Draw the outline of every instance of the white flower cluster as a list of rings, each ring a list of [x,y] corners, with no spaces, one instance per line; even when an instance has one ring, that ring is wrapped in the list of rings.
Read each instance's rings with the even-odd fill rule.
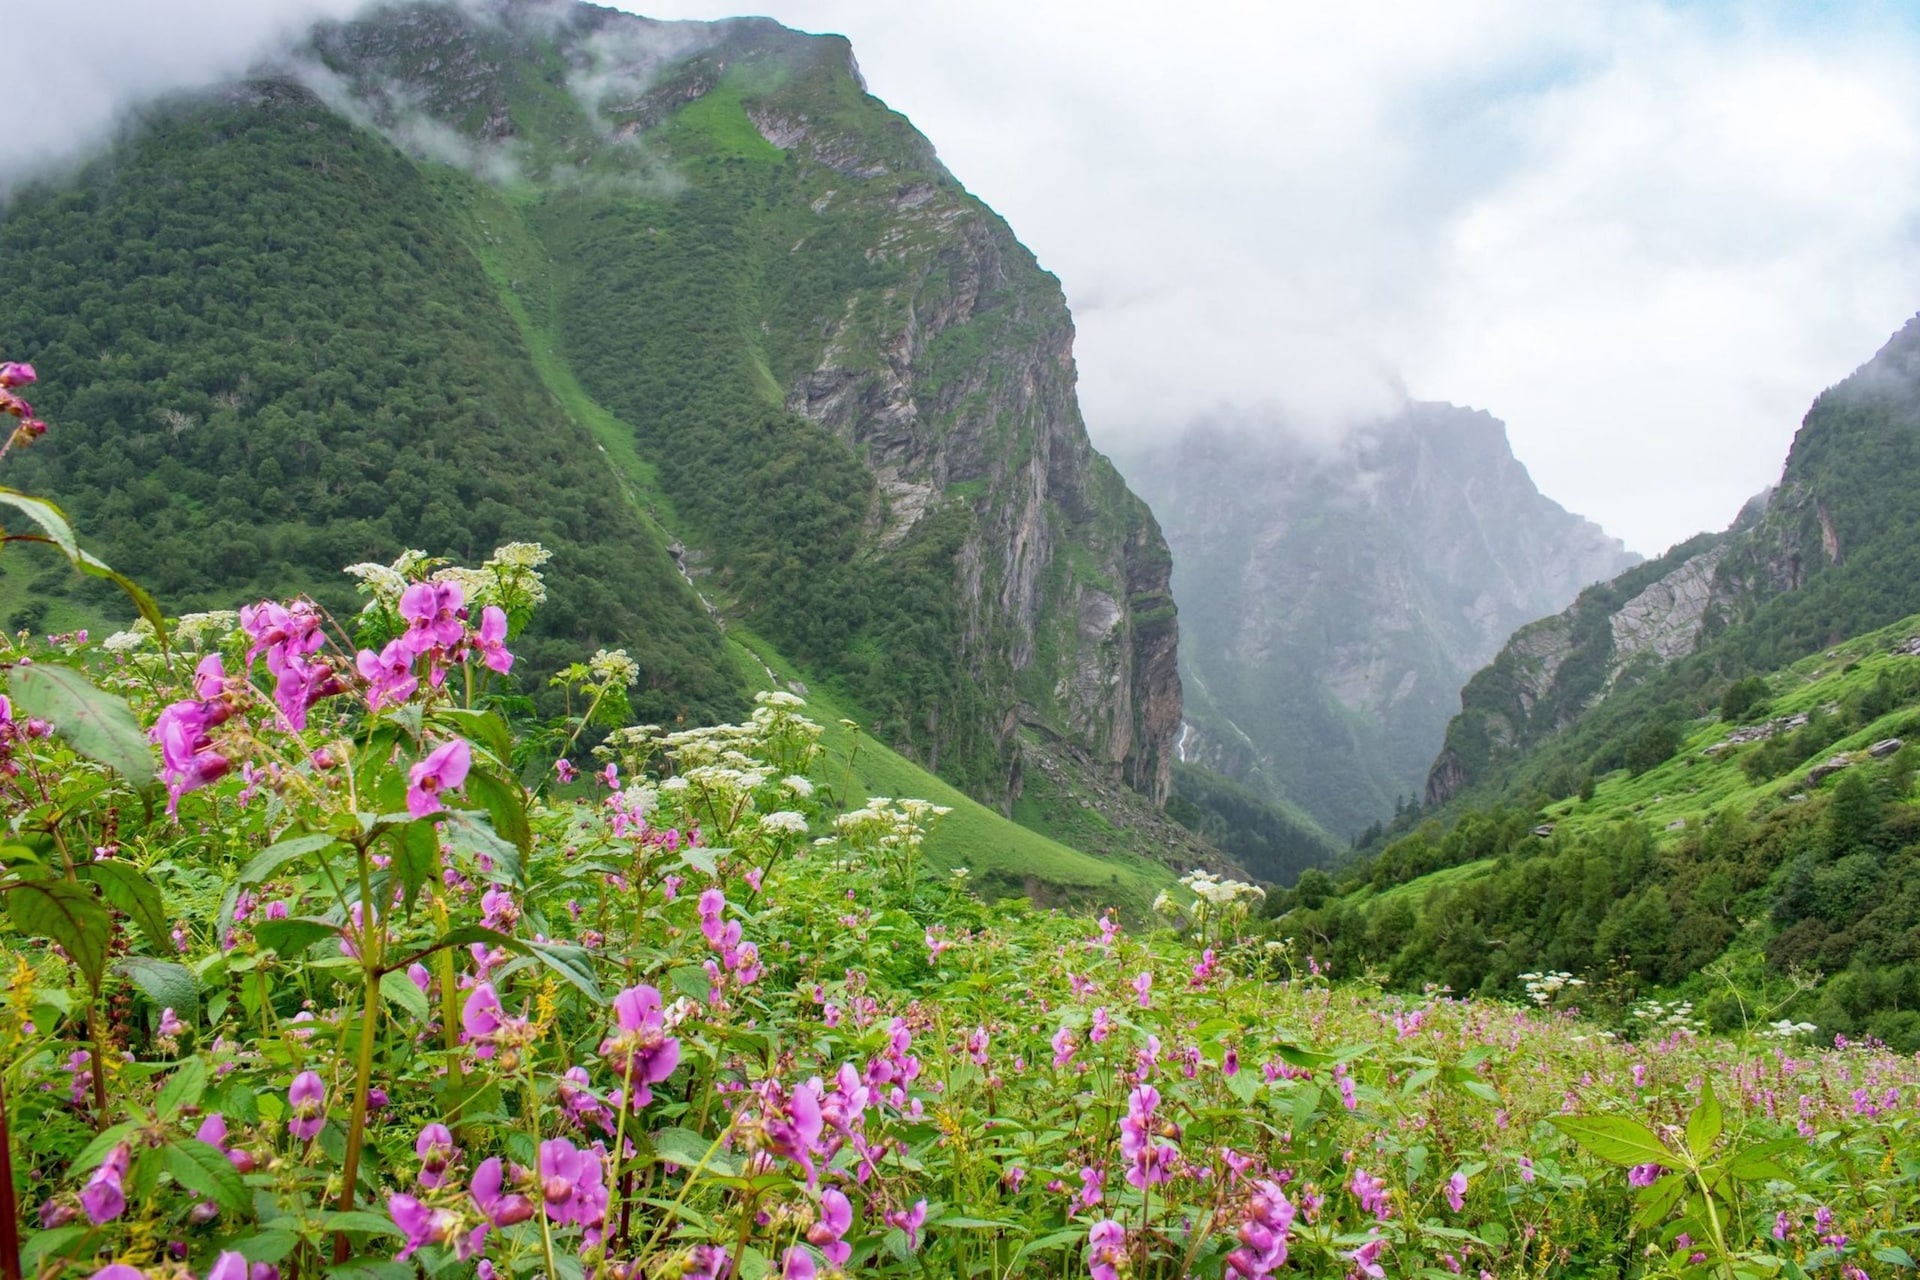
[[[419,549],[407,549],[389,565],[367,562],[347,566],[343,572],[359,580],[358,591],[371,597],[369,607],[397,608],[399,598],[410,583],[422,580],[460,585],[466,604],[475,608],[493,605],[524,609],[540,604],[548,597],[539,567],[551,559],[551,553],[537,543],[513,542],[496,548],[491,558],[478,569],[450,565],[445,558],[431,556]]]
[[[240,628],[238,611],[217,610],[182,615],[173,626],[173,636],[176,642],[191,648],[215,647]]]
[[[782,810],[763,815],[758,822],[763,830],[788,834],[804,835],[809,827],[803,814],[788,810]]]
[[[1190,890],[1203,903],[1214,908],[1229,908],[1239,905],[1251,906],[1255,902],[1265,900],[1266,894],[1264,889],[1250,883],[1220,878],[1207,871],[1198,869],[1179,879],[1179,883]]]
[[[512,542],[498,547],[484,565],[499,585],[501,594],[514,596],[527,608],[546,601],[547,593],[543,577],[537,570],[552,559],[552,553],[538,543]]]
[[[922,844],[931,820],[951,812],[950,808],[919,799],[894,800],[888,797],[872,797],[860,808],[841,815],[834,820],[835,831],[853,847],[883,850],[890,853],[917,851]]]
[[[118,654],[130,653],[143,648],[154,640],[154,632],[152,626],[145,618],[138,620],[127,630],[111,634],[101,641],[101,647],[109,653]]]
[[[1796,1022],[1784,1018],[1769,1024],[1767,1029],[1761,1032],[1761,1035],[1785,1040],[1816,1033],[1818,1029],[1817,1025],[1807,1022]]]
[[[791,692],[780,690],[758,691],[754,696],[755,703],[759,706],[778,708],[798,708],[806,705],[804,700]]]
[[[1568,972],[1560,971],[1547,973],[1533,972],[1519,975],[1524,984],[1529,998],[1537,1005],[1543,1007],[1551,1003],[1560,992],[1588,985]]]
[[[608,650],[601,649],[589,660],[588,667],[595,684],[605,687],[630,687],[638,683],[640,673],[638,665],[623,649]]]
[[[1646,1025],[1648,1029],[1662,1028],[1681,1031],[1697,1032],[1704,1030],[1704,1023],[1693,1016],[1693,1004],[1689,1001],[1665,1002],[1649,999],[1636,1004],[1630,1011],[1629,1016]]]

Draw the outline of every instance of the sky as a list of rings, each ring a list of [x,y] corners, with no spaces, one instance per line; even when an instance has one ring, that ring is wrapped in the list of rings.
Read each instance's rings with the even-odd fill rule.
[[[1544,492],[1650,555],[1701,529],[1724,527],[1746,499],[1773,481],[1810,399],[1868,358],[1920,305],[1920,28],[1909,5],[1452,0],[1378,5],[1202,0],[1174,7],[1123,0],[752,0],[747,7],[803,29],[847,34],[872,91],[915,121],[960,181],[1000,212],[1063,284],[1076,319],[1082,403],[1094,442],[1115,452],[1223,416],[1324,441],[1411,396],[1483,407],[1507,422],[1515,450]],[[85,150],[127,98],[237,70],[259,46],[317,15],[350,13],[356,0],[30,0],[9,25],[17,60],[0,173]],[[723,0],[621,0],[621,6],[661,18],[730,16],[744,10]]]

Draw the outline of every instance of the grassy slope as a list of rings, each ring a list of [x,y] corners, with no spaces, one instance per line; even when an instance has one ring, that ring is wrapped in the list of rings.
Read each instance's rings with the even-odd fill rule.
[[[855,799],[876,795],[920,797],[951,808],[928,842],[929,859],[943,868],[966,866],[986,892],[1018,893],[1094,906],[1119,905],[1131,915],[1144,915],[1155,892],[1173,879],[1169,869],[1130,853],[1099,859],[1004,818],[868,736],[856,734],[840,722],[864,723],[869,717],[833,698],[778,653],[767,641],[735,623],[729,626],[728,639],[744,684],[755,689],[775,687],[769,669],[785,684],[807,683],[810,717],[825,725],[829,779],[847,777]],[[449,170],[436,173],[450,208],[462,215],[466,238],[521,330],[543,383],[566,412],[589,429],[625,483],[624,487],[662,542],[679,533],[677,517],[653,466],[636,450],[634,430],[587,395],[562,355],[552,324],[551,285],[545,253],[525,225],[512,197]]]
[[[1672,845],[1715,813],[1730,807],[1757,818],[1808,791],[1807,771],[1835,755],[1862,753],[1869,744],[1891,737],[1913,736],[1920,713],[1911,704],[1892,711],[1834,743],[1780,777],[1753,783],[1739,766],[1740,747],[1710,758],[1702,753],[1738,727],[1712,715],[1686,724],[1678,751],[1662,764],[1635,776],[1622,769],[1598,779],[1592,801],[1561,800],[1542,811],[1557,833],[1582,834],[1625,820],[1648,823],[1660,844]],[[1882,671],[1913,659],[1894,655],[1889,649],[1920,631],[1920,614],[1821,651],[1769,677],[1771,696],[1765,719],[1787,716],[1844,701],[1848,696],[1869,689]],[[1393,895],[1424,893],[1443,884],[1462,884],[1496,865],[1490,859],[1436,872],[1390,890]]]

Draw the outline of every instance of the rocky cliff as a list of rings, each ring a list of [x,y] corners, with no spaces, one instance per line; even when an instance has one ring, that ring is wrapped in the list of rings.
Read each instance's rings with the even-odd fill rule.
[[[1611,576],[1637,559],[1600,529],[1542,496],[1510,450],[1502,423],[1485,413],[1442,404],[1411,404],[1399,417],[1354,431],[1333,444],[1310,444],[1279,433],[1209,427],[1122,461],[1163,520],[1177,559],[1176,583],[1185,628],[1180,654],[1191,698],[1182,755],[1301,808],[1342,838],[1393,811],[1398,798],[1419,793],[1461,686],[1519,624],[1562,607],[1587,583]]]
[[[1885,625],[1920,608],[1920,546],[1912,537],[1920,508],[1920,320],[1916,317],[1866,364],[1815,400],[1795,438],[1778,486],[1747,504],[1727,532],[1693,538],[1656,561],[1588,590],[1567,612],[1521,629],[1489,666],[1473,676],[1427,780],[1426,800],[1439,805],[1470,786],[1532,786],[1616,767],[1627,757],[1627,744],[1654,723],[1704,712],[1739,675],[1774,669],[1840,638]]]

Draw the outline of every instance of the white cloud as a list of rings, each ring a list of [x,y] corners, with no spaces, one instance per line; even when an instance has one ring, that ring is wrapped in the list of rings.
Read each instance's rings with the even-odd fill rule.
[[[1214,2],[1173,11],[1143,4],[771,0],[772,15],[795,26],[850,35],[872,90],[916,121],[960,178],[1003,213],[1065,285],[1079,325],[1083,402],[1096,442],[1176,429],[1193,415],[1231,403],[1312,429],[1376,411],[1398,392],[1483,406],[1508,421],[1516,450],[1546,492],[1649,552],[1730,519],[1743,499],[1774,479],[1811,397],[1862,361],[1920,305],[1914,230],[1920,213],[1920,56],[1901,10],[1583,4],[1495,0],[1368,6]],[[677,0],[655,16],[718,16],[724,5]]]
[[[1001,212],[1065,285],[1079,324],[1083,403],[1097,442],[1166,431],[1221,408],[1320,431],[1377,412],[1401,393],[1473,404],[1500,415],[1543,490],[1646,550],[1729,519],[1743,498],[1771,480],[1810,398],[1865,358],[1920,305],[1920,60],[1911,13],[1900,6],[1663,5],[1653,0],[1453,0],[1373,6],[1218,0],[1176,9],[1129,0],[753,0],[793,26],[847,33],[873,90],[920,125],[958,176]],[[30,0],[11,18],[10,156],[0,159],[0,178],[98,140],[124,100],[240,71],[257,49],[313,17],[352,11],[355,0]],[[656,18],[731,16],[730,0],[620,0]]]

